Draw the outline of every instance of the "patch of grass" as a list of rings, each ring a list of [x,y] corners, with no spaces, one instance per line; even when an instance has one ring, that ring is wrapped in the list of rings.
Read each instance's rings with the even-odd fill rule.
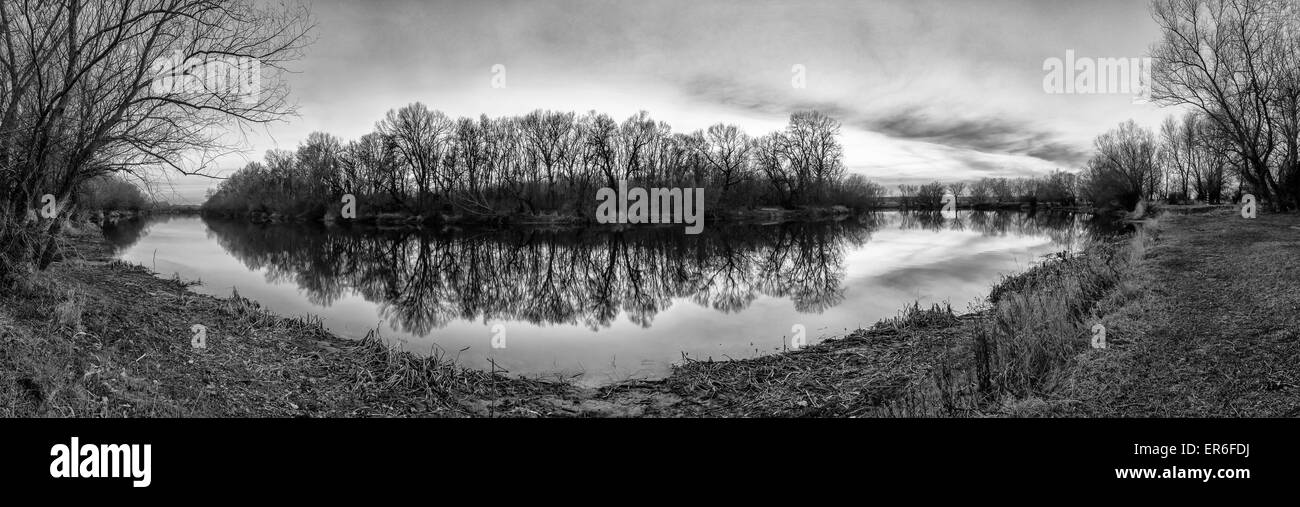
[[[883,319],[874,324],[873,329],[878,330],[891,329],[896,331],[911,329],[949,326],[955,324],[958,319],[954,313],[950,304],[946,302],[942,305],[935,303],[929,308],[921,308],[915,300],[911,306],[905,306],[895,317]]]
[[[85,306],[86,299],[84,294],[76,289],[69,289],[66,293],[66,298],[54,307],[53,314],[54,322],[58,327],[72,330],[78,332],[83,331],[82,320],[82,316]]]
[[[1090,343],[1088,329],[1096,317],[1091,312],[1097,302],[1116,285],[1129,269],[1129,265],[1114,250],[1099,248],[1082,257],[1057,262],[1058,267],[1039,277],[1019,291],[1004,293],[1002,298],[994,303],[990,318],[976,333],[976,357],[987,363],[979,368],[987,378],[980,378],[978,383],[985,388],[1025,396],[1038,390],[1052,373]]]
[[[1300,263],[1300,217],[1294,214],[1261,213],[1255,220],[1242,219],[1234,208],[1167,216],[1172,225],[1161,233],[1159,243],[1146,245],[1145,263],[1097,305],[1108,332],[1109,349],[1079,355],[1063,374],[1060,387],[1047,398],[1046,414],[1071,416],[1250,417],[1300,417],[1300,318],[1295,309],[1300,307],[1300,273],[1293,268]]]

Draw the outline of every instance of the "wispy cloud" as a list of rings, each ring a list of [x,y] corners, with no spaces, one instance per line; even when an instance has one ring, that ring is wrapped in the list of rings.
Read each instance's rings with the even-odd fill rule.
[[[847,127],[882,134],[900,140],[919,141],[986,153],[1034,157],[1044,161],[1068,165],[1080,164],[1087,156],[1087,150],[1049,128],[1028,120],[995,115],[962,116],[958,113],[937,111],[935,107],[922,104],[895,103],[883,104],[868,97],[852,100],[811,100],[797,98],[792,94],[774,87],[710,75],[696,75],[681,84],[682,92],[693,99],[767,115],[785,115],[797,110],[814,109],[835,117]]]

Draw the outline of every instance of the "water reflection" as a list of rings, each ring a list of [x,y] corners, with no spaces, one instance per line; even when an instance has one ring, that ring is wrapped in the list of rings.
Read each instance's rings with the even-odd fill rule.
[[[586,230],[449,231],[440,233],[376,232],[210,220],[205,223],[220,245],[251,269],[265,271],[269,282],[293,281],[315,305],[328,306],[351,289],[380,306],[380,315],[406,333],[425,334],[456,319],[524,321],[533,324],[579,324],[592,330],[607,327],[622,313],[641,327],[650,327],[658,313],[680,297],[728,314],[744,309],[760,295],[791,299],[800,312],[819,312],[840,302],[844,277],[843,254],[847,247],[865,244],[878,221],[869,219],[803,225],[726,227],[709,234],[685,235],[673,228],[634,229],[611,233]]]
[[[176,215],[162,214],[147,217],[105,218],[100,224],[103,236],[116,252],[120,252],[136,244],[149,233],[151,226],[156,224],[167,223],[179,217]]]
[[[1082,217],[1067,214],[966,211],[951,219],[938,212],[869,214],[837,221],[767,225],[728,224],[709,228],[701,235],[685,235],[677,228],[635,228],[622,230],[570,229],[451,230],[427,232],[327,227],[317,224],[261,224],[204,218],[209,237],[250,270],[263,272],[269,283],[293,283],[314,306],[328,307],[352,292],[377,305],[379,316],[396,331],[423,336],[454,321],[521,321],[536,325],[557,324],[580,325],[592,330],[609,327],[621,314],[641,328],[650,328],[657,314],[677,300],[686,300],[725,314],[741,312],[762,296],[789,299],[797,312],[818,314],[844,300],[845,253],[863,248],[880,228],[934,231],[976,231],[984,236],[1047,236],[1060,249],[1072,249],[1105,227]],[[105,227],[105,236],[121,250],[137,242],[158,219],[119,222]]]

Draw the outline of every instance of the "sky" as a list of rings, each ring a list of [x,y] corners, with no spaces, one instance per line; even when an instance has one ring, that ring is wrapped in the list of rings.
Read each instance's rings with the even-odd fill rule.
[[[1149,104],[1135,104],[1130,90],[1101,94],[1061,94],[1044,91],[1045,61],[1051,58],[1135,58],[1144,56],[1159,34],[1144,1],[973,0],[829,1],[792,0],[518,1],[320,0],[309,3],[317,24],[312,44],[286,77],[299,115],[247,132],[242,154],[217,160],[212,175],[225,175],[272,149],[293,149],[313,131],[326,131],[346,141],[370,132],[387,111],[418,101],[452,116],[515,115],[538,109],[605,112],[620,121],[643,109],[681,133],[732,122],[754,137],[782,128],[793,110],[818,109],[841,121],[846,169],[892,188],[898,184],[1038,175],[1056,168],[1079,171],[1088,156],[1093,137],[1131,118],[1153,129],[1172,111]],[[178,175],[156,192],[162,201],[196,203],[221,180]],[[793,87],[796,65],[802,66],[803,88]]]

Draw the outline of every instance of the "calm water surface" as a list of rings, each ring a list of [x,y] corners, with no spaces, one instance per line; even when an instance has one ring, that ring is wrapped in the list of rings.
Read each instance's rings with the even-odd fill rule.
[[[1000,276],[1025,269],[1045,255],[1078,248],[1101,229],[1086,217],[1043,213],[962,212],[955,218],[935,214],[889,212],[824,223],[711,226],[702,235],[686,236],[679,226],[622,230],[455,230],[422,233],[332,228],[316,225],[263,225],[195,217],[159,217],[118,223],[104,230],[123,260],[151,268],[161,276],[201,280],[195,291],[227,297],[235,291],[284,316],[319,315],[334,333],[359,339],[375,328],[397,347],[423,354],[439,349],[471,367],[490,368],[490,361],[514,374],[575,376],[589,386],[626,379],[663,377],[684,355],[696,359],[746,358],[786,348],[795,324],[804,325],[811,344],[871,324],[912,303],[949,302],[958,312],[983,297]],[[504,348],[491,347],[494,330],[503,330]]]

